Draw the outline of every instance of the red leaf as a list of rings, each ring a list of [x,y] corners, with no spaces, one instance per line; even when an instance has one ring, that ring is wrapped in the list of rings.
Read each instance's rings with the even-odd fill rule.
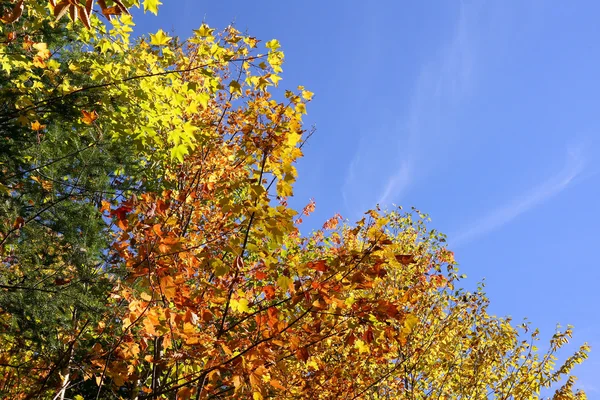
[[[20,229],[24,224],[25,223],[23,217],[19,216],[20,217],[17,217],[13,225],[13,229]]]
[[[310,355],[309,354],[307,347],[300,347],[295,353],[296,357],[300,360],[304,361],[305,362],[307,361]]]
[[[24,8],[23,1],[24,0],[19,0],[21,1],[18,1],[10,12],[8,12],[0,17],[0,20],[6,24],[12,23],[19,19],[22,14]]]
[[[59,278],[61,277],[57,278],[56,278],[54,282],[56,286],[60,286],[65,285],[71,282],[71,279],[63,278]]]
[[[325,262],[325,260],[317,260],[319,261],[309,262],[308,267],[317,271],[321,272],[325,272],[328,268]]]
[[[363,334],[363,340],[367,343],[369,344],[373,342],[374,340],[374,335],[372,330],[370,326]]]
[[[115,215],[119,220],[125,219],[128,212],[132,211],[132,208],[124,205],[120,207],[112,211],[111,210],[111,215]]]
[[[408,255],[404,254],[406,255],[396,255],[395,257],[397,261],[404,265],[408,265],[416,262],[415,257],[415,255]]]
[[[267,274],[265,272],[259,271],[255,273],[255,278],[259,280],[262,280],[266,278],[267,276]]]
[[[263,292],[264,292],[267,299],[273,299],[275,296],[275,289],[273,286],[269,285],[268,285],[263,288]]]

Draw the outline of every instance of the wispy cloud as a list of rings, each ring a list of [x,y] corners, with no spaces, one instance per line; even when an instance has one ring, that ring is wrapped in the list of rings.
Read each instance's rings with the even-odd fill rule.
[[[586,162],[581,147],[569,149],[564,167],[554,176],[537,186],[532,190],[516,198],[511,202],[496,209],[480,219],[464,230],[455,235],[451,235],[451,243],[453,247],[469,242],[479,237],[503,226],[507,224],[522,214],[528,211],[566,189],[583,173]]]
[[[456,26],[449,42],[436,54],[439,54],[421,67],[408,108],[399,115],[380,115],[376,117],[381,124],[372,131],[363,133],[354,158],[348,169],[342,191],[346,206],[350,211],[377,203],[384,205],[399,201],[416,179],[427,173],[434,166],[431,160],[443,158],[445,145],[454,139],[448,128],[450,117],[473,85],[473,33],[476,9],[470,5],[462,4]]]

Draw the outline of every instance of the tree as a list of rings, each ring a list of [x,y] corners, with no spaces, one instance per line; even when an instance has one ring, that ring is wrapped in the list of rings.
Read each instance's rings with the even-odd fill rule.
[[[110,228],[97,210],[102,200],[126,195],[147,185],[139,179],[135,180],[137,159],[121,147],[128,143],[111,141],[94,121],[96,114],[92,107],[107,98],[96,92],[72,92],[64,95],[69,86],[82,87],[94,84],[88,73],[79,70],[89,59],[80,29],[69,25],[65,19],[58,22],[43,13],[40,2],[28,2],[31,18],[21,18],[2,28],[3,42],[0,62],[2,66],[0,124],[2,135],[0,157],[0,240],[2,272],[0,276],[1,359],[0,398],[15,398],[27,394],[35,398],[48,390],[69,382],[69,371],[77,366],[84,351],[78,343],[106,312],[106,299],[112,287],[109,277],[103,270],[108,254]],[[116,99],[110,103],[117,108],[120,102]]]
[[[584,398],[584,393],[574,392],[571,368],[587,356],[586,344],[556,369],[554,355],[571,336],[571,328],[555,333],[547,353],[540,353],[533,344],[539,334],[486,313],[488,302],[481,287],[474,293],[462,292],[453,253],[446,248],[444,236],[426,227],[426,216],[418,212],[371,210],[354,226],[335,216],[310,235],[301,235],[302,219],[315,209],[310,202],[299,215],[287,205],[297,173],[294,165],[312,132],[302,128],[302,117],[313,94],[304,88],[284,92],[280,101],[271,93],[280,80],[283,55],[276,40],[269,41],[261,54],[258,40],[230,27],[218,34],[204,23],[186,42],[159,31],[130,44],[131,17],[126,14],[127,3],[99,4],[105,15],[122,14],[106,25],[90,10],[93,4],[58,3],[50,16],[40,1],[10,7],[1,32],[6,41],[1,56],[5,105],[0,115],[5,144],[2,217],[2,262],[0,308],[3,327],[0,337],[0,394],[13,398],[267,398],[533,398],[544,388],[556,390],[555,398]],[[60,17],[66,8],[78,10],[72,21]]]

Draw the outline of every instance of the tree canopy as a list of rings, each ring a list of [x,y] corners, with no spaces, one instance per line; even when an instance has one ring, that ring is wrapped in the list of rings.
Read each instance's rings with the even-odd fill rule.
[[[185,40],[160,31],[133,39],[129,7],[137,5],[156,13],[159,1],[61,1],[23,0],[1,2],[0,49],[1,88],[0,117],[0,328],[0,397],[19,399],[177,399],[246,398],[318,399],[537,398],[546,392],[558,399],[585,398],[585,393],[575,390],[571,369],[587,357],[588,345],[557,365],[556,354],[572,335],[571,327],[555,332],[546,351],[537,350],[538,331],[489,314],[483,286],[473,293],[460,289],[461,277],[444,235],[427,227],[427,216],[416,211],[371,209],[354,225],[336,215],[310,234],[301,234],[302,222],[316,207],[311,201],[300,213],[287,206],[297,175],[295,164],[312,132],[301,123],[313,93],[299,85],[295,90],[273,90],[281,79],[284,56],[277,40],[263,42],[230,26],[219,33],[204,23]]]

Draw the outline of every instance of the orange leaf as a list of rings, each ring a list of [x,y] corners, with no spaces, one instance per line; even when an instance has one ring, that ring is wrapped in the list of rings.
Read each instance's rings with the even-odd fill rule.
[[[275,379],[271,379],[269,383],[270,383],[270,385],[276,388],[281,390],[285,390],[286,388],[282,385],[280,381]]]
[[[153,228],[153,230],[157,236],[162,237],[164,234],[161,229],[161,225],[159,224],[154,224],[152,230]]]
[[[180,246],[179,238],[170,236],[162,239],[159,246],[159,251],[162,253],[171,253],[176,252],[179,250]]]
[[[82,121],[84,123],[88,125],[91,125],[98,117],[98,115],[96,111],[93,111],[89,112],[85,110],[81,110],[82,114],[83,114]]]
[[[190,398],[192,394],[192,389],[188,387],[182,387],[177,393],[177,398],[185,400],[190,399]]]
[[[266,278],[267,276],[267,274],[265,272],[259,271],[255,273],[255,278],[259,280],[262,280]]]
[[[172,277],[170,276],[165,276],[160,279],[160,286],[165,297],[170,300],[171,299],[175,297],[176,293],[176,286],[174,281]]]
[[[34,131],[38,131],[42,130],[46,128],[46,125],[40,124],[39,121],[35,120],[37,121],[31,123],[31,129]]]
[[[363,339],[365,342],[370,344],[371,343],[374,341],[374,334],[370,326],[363,334]]]
[[[309,353],[307,347],[300,347],[295,353],[296,357],[300,360],[304,361],[305,362],[307,361],[309,357]]]
[[[110,211],[111,207],[110,203],[107,201],[102,199],[101,204],[100,212]]]

